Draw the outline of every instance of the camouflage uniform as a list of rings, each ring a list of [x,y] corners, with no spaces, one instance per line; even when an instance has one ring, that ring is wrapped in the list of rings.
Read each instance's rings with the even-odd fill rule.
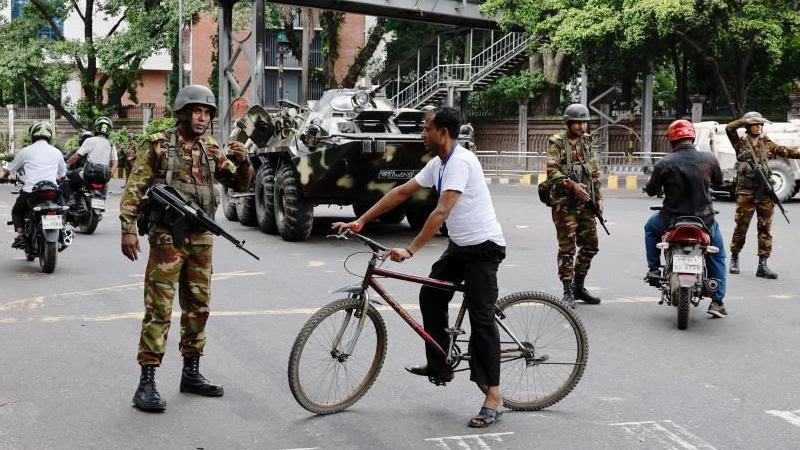
[[[742,119],[730,123],[726,127],[726,132],[737,154],[737,163],[736,200],[737,206],[735,217],[736,224],[731,243],[731,253],[739,254],[745,243],[746,235],[753,215],[757,213],[758,257],[769,257],[772,249],[771,227],[775,204],[766,194],[756,174],[751,168],[749,163],[755,155],[759,163],[766,164],[769,158],[782,157],[796,159],[800,159],[800,149],[793,149],[775,144],[767,137],[763,135],[759,136],[755,149],[747,137],[739,137],[737,129],[746,125],[746,121]]]
[[[566,132],[551,136],[549,140],[547,166],[547,178],[554,183],[550,196],[553,222],[555,224],[559,246],[558,257],[558,276],[563,283],[578,278],[585,277],[590,267],[592,258],[598,253],[598,239],[595,218],[590,208],[586,203],[579,200],[563,184],[569,172],[574,171],[578,177],[579,182],[586,184],[590,194],[594,194],[595,201],[601,201],[599,166],[591,148],[591,139],[589,135],[582,136],[575,145],[571,144]],[[572,153],[568,162],[566,147]],[[576,259],[576,246],[579,248]]]
[[[126,181],[128,179],[133,169],[135,163],[137,152],[136,144],[135,140],[131,137],[129,137],[129,143],[126,149],[123,150],[123,153],[125,161],[125,167],[124,172]]]
[[[208,231],[186,230],[183,245],[175,245],[171,228],[157,223],[157,217],[150,217],[148,234],[150,250],[146,272],[144,294],[145,314],[142,326],[138,357],[139,365],[159,365],[165,352],[165,344],[169,328],[176,282],[179,286],[179,300],[182,311],[180,351],[184,357],[202,354],[206,339],[204,329],[209,313],[210,287],[213,235]],[[207,156],[205,150],[218,145],[210,138],[202,138],[191,148],[186,148],[180,135],[173,129],[151,136],[138,154],[120,202],[122,234],[137,234],[136,220],[142,198],[150,186],[156,183],[165,183],[174,187],[210,216],[214,217],[219,198],[213,186],[214,179],[226,186],[240,191],[248,188],[253,172],[246,162],[238,165],[221,154],[216,161]],[[176,153],[171,181],[169,175],[169,149],[173,144]]]

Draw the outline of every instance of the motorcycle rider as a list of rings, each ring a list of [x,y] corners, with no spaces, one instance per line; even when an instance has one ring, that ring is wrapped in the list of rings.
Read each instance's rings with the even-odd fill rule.
[[[705,255],[709,278],[719,279],[719,289],[711,295],[712,301],[707,312],[714,317],[722,318],[727,316],[723,301],[726,289],[725,252],[721,231],[715,217],[710,190],[710,186],[722,184],[723,179],[721,169],[715,156],[708,152],[699,152],[693,145],[696,134],[692,123],[686,120],[677,120],[670,124],[667,135],[672,147],[672,152],[660,160],[655,166],[649,181],[645,187],[645,192],[651,197],[656,195],[663,189],[664,197],[662,210],[653,215],[645,225],[645,242],[648,268],[647,280],[652,282],[660,276],[659,270],[661,253],[657,246],[666,230],[676,218],[683,216],[695,216],[701,218],[711,233],[711,245],[720,248],[718,253]]]
[[[70,193],[80,188],[85,179],[86,164],[90,164],[107,167],[111,165],[111,174],[117,170],[118,160],[116,149],[109,139],[113,126],[112,122],[108,117],[102,116],[97,118],[94,124],[94,136],[87,137],[81,145],[77,152],[68,159],[67,163],[70,168],[74,168],[82,157],[86,156],[86,163],[79,169],[75,170],[71,170],[68,177],[70,182],[65,188],[64,197],[73,203],[74,201]]]
[[[7,181],[14,175],[23,174],[24,185],[12,209],[12,218],[17,236],[12,244],[12,248],[20,248],[24,246],[24,225],[25,215],[29,207],[28,203],[32,195],[33,186],[41,181],[48,181],[55,182],[66,175],[66,167],[62,152],[50,144],[54,135],[53,129],[48,121],[40,121],[32,124],[29,129],[29,133],[32,143],[20,151],[11,163],[7,164],[6,171],[0,180]]]

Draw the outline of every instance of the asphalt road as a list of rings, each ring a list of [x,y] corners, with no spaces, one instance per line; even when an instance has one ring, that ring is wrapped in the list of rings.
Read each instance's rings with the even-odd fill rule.
[[[486,431],[466,428],[467,419],[478,410],[483,396],[464,374],[443,389],[404,372],[403,366],[423,361],[422,342],[392,311],[384,312],[389,334],[388,356],[375,386],[350,410],[330,416],[314,416],[298,406],[289,392],[286,373],[289,350],[298,332],[313,311],[332,300],[331,290],[357,281],[341,266],[346,255],[363,249],[357,243],[325,240],[326,229],[333,218],[351,216],[350,208],[317,208],[318,225],[308,242],[288,243],[217,216],[221,223],[263,259],[258,263],[219,238],[215,246],[212,316],[207,329],[208,343],[201,367],[206,376],[225,385],[225,397],[209,399],[179,393],[178,314],[168,344],[168,353],[156,379],[169,407],[165,414],[144,414],[129,406],[140,373],[135,359],[142,309],[142,283],[145,261],[129,262],[119,252],[118,210],[110,210],[94,236],[77,235],[75,245],[60,254],[55,274],[45,275],[10,246],[13,236],[10,226],[0,233],[0,448],[93,448],[402,449],[601,448],[660,449],[797,448],[800,441],[800,349],[796,343],[800,321],[797,226],[775,216],[773,268],[781,274],[777,281],[757,280],[754,225],[742,258],[742,274],[728,279],[727,319],[710,320],[705,313],[707,301],[692,311],[688,331],[676,330],[674,309],[656,304],[658,292],[641,282],[645,270],[642,229],[653,201],[631,191],[607,194],[606,207],[612,236],[601,235],[600,250],[586,284],[603,297],[603,305],[577,307],[589,334],[589,365],[577,389],[557,405],[537,413],[509,412]],[[561,294],[555,271],[555,235],[548,209],[539,203],[533,188],[492,186],[494,202],[508,241],[508,255],[499,272],[501,294],[534,289]],[[411,260],[393,268],[424,275],[447,244],[440,237]],[[390,245],[405,246],[413,236],[406,226],[376,225],[365,233]],[[416,305],[417,288],[400,282],[386,284],[404,304]],[[733,203],[719,202],[720,222],[728,244],[733,224]],[[8,184],[0,187],[0,220],[9,220],[14,197]],[[367,258],[356,256],[349,263],[351,270],[362,270]],[[798,203],[787,205],[791,216],[800,222]]]

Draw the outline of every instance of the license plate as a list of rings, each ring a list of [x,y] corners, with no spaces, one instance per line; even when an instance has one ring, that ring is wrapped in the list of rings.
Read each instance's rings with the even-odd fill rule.
[[[53,229],[63,229],[63,224],[62,217],[58,215],[43,215],[42,218],[42,228],[46,230]]]
[[[92,209],[104,209],[104,206],[105,202],[103,199],[93,198],[91,200],[91,205]]]
[[[703,256],[697,255],[690,256],[686,255],[674,255],[672,261],[674,273],[684,273],[701,274],[703,267]]]

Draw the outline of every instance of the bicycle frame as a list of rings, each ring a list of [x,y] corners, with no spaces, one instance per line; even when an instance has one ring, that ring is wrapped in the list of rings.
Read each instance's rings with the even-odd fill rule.
[[[452,354],[456,336],[464,333],[461,327],[466,311],[466,302],[463,302],[453,327],[447,330],[451,337],[447,351],[428,333],[424,329],[375,278],[379,276],[413,283],[454,292],[465,292],[464,285],[436,279],[406,274],[379,268],[376,263],[382,258],[375,252],[368,265],[361,287],[365,293],[368,288],[372,288],[407,324],[449,364],[455,363]],[[362,313],[357,330],[348,347],[346,353],[351,355],[367,317]],[[523,344],[503,322],[496,312],[495,320],[503,331],[522,349]],[[334,348],[338,348],[345,328],[344,326],[334,341]],[[362,310],[366,311],[369,302],[368,295],[364,295]],[[460,360],[470,360],[469,355],[459,355]],[[349,316],[345,321],[349,321]]]

